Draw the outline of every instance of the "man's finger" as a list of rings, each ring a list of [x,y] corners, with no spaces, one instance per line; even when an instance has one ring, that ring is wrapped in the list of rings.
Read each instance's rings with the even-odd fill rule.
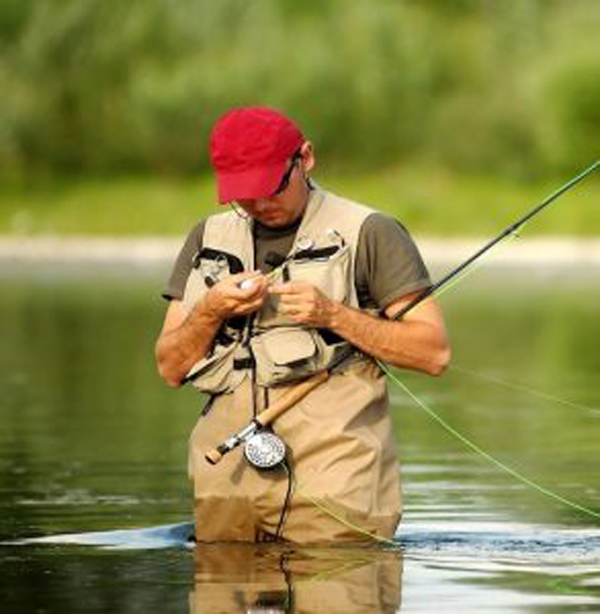
[[[297,294],[302,293],[310,289],[311,285],[307,282],[295,281],[291,281],[293,282],[277,283],[273,284],[269,289],[269,292],[273,294],[283,295],[288,294]]]
[[[264,278],[260,276],[255,276],[253,277],[244,279],[234,283],[229,283],[226,288],[225,291],[228,295],[239,300],[247,300],[264,292],[265,285]]]
[[[304,301],[288,301],[290,302],[280,303],[280,311],[287,313],[296,312],[300,311],[306,308]]]
[[[251,313],[257,311],[262,306],[263,302],[263,298],[260,298],[248,301],[241,302],[234,306],[233,313],[240,315]]]
[[[265,287],[264,281],[260,279],[251,279],[245,281],[240,284],[239,289],[242,293],[240,296],[250,299],[256,296],[263,295]]]
[[[279,296],[279,305],[283,306],[284,305],[296,305],[302,303],[308,302],[305,294],[298,293],[296,294],[283,294]]]

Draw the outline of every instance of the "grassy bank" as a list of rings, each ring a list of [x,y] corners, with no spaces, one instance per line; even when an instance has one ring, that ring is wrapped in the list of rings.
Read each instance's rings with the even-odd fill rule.
[[[168,179],[153,177],[90,179],[67,183],[54,182],[28,190],[4,188],[0,193],[0,233],[7,235],[38,235],[42,234],[139,236],[144,235],[180,235],[200,217],[219,208],[214,202],[213,178],[207,175],[194,179]],[[412,166],[361,174],[316,174],[317,181],[330,189],[393,214],[416,235],[460,236],[490,235],[507,225],[555,190],[568,178],[554,178],[525,183],[504,178],[479,175],[453,174],[443,170]],[[600,173],[596,173],[559,200],[526,230],[528,235],[564,235],[587,236],[600,235]]]

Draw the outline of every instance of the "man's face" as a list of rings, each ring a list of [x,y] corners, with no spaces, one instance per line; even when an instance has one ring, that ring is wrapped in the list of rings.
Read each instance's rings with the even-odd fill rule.
[[[247,214],[265,226],[273,228],[283,228],[295,222],[303,214],[308,200],[309,190],[305,177],[305,171],[310,170],[314,164],[314,160],[310,144],[306,143],[302,148],[300,156],[295,159],[291,159],[286,173],[282,178],[284,184],[278,192],[272,196],[254,199],[242,199],[235,201]],[[286,174],[289,180],[286,186]]]

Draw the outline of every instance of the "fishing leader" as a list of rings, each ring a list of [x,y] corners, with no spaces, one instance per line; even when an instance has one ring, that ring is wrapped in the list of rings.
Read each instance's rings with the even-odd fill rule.
[[[295,542],[352,541],[369,536],[392,538],[401,515],[399,466],[395,451],[385,377],[376,359],[432,375],[442,374],[451,354],[442,315],[436,300],[428,298],[396,322],[392,317],[432,284],[423,260],[405,228],[391,217],[322,189],[309,177],[316,164],[313,146],[292,119],[269,107],[237,107],[218,119],[210,136],[210,157],[216,176],[219,202],[231,208],[205,218],[191,230],[180,252],[163,295],[170,301],[156,346],[159,373],[173,388],[188,382],[209,395],[189,442],[189,473],[194,485],[196,536],[197,541],[269,541],[281,539]],[[224,457],[217,467],[205,461],[206,452],[247,425],[255,416],[304,379],[326,368],[351,345],[355,350],[328,379],[276,420],[272,430],[287,443],[288,458],[283,471],[260,472],[248,464],[239,450]]]

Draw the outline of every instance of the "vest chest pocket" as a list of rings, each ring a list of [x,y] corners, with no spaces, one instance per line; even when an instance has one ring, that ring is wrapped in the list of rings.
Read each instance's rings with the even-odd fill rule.
[[[284,266],[287,270],[286,277],[291,281],[306,281],[317,288],[333,301],[344,303],[350,303],[352,283],[350,262],[351,252],[347,245],[339,247],[327,248],[320,250],[307,250],[298,254]],[[258,321],[261,327],[294,326],[294,321],[287,316],[279,313],[279,296],[269,296],[265,302]],[[326,253],[333,249],[335,253]],[[320,252],[325,255],[319,256]]]
[[[289,276],[291,281],[306,281],[312,284],[332,300],[339,302],[346,302],[349,297],[349,284],[354,282],[349,278],[350,268],[350,251],[347,245],[338,247],[331,255],[326,254],[321,257],[317,256],[320,251],[327,253],[327,249],[314,251],[312,257],[309,252],[299,253],[289,264]]]
[[[307,330],[291,327],[284,327],[265,331],[252,339],[251,345],[257,365],[256,369],[257,383],[263,386],[270,386],[298,379],[310,375],[314,372],[318,357],[319,349],[313,334]]]

